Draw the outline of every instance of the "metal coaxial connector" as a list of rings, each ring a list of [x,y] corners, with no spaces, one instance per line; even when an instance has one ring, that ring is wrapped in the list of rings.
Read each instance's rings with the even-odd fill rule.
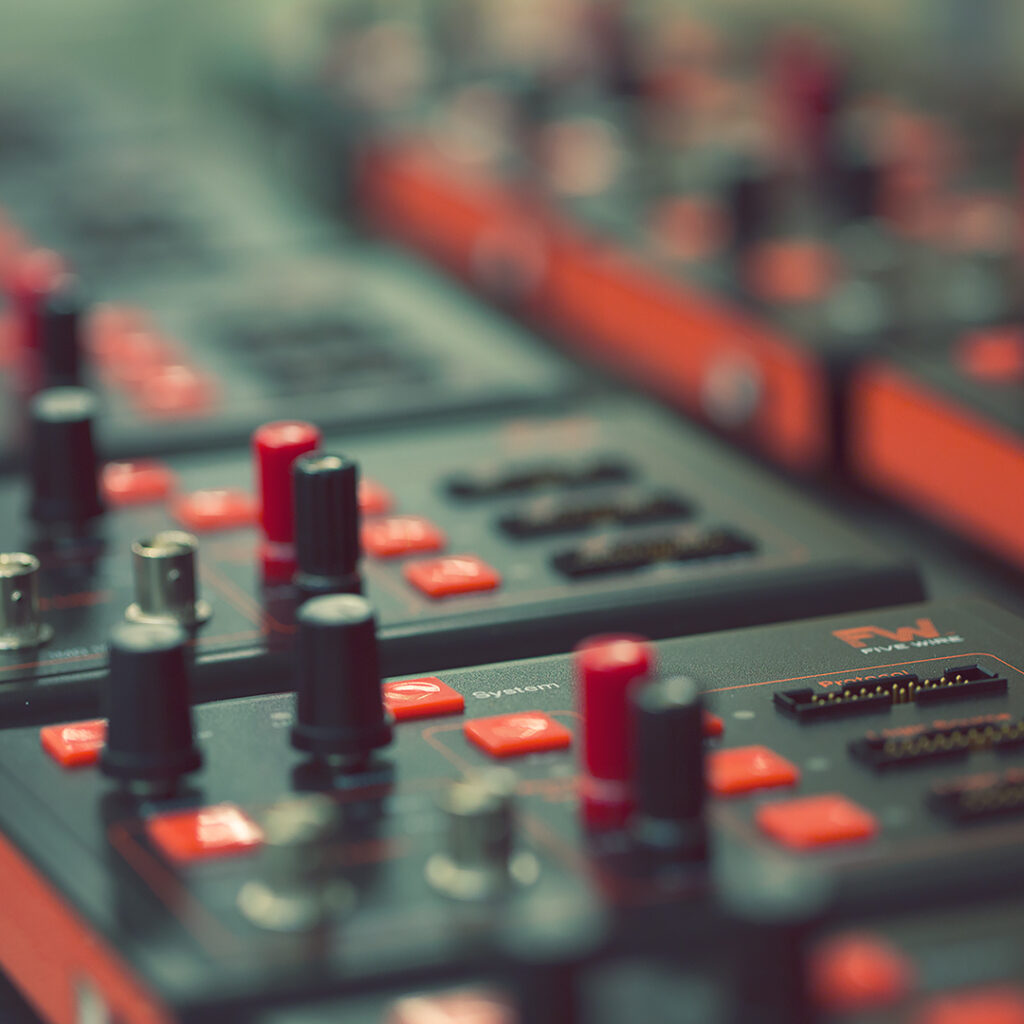
[[[187,628],[199,626],[211,616],[209,603],[198,598],[196,576],[197,537],[184,531],[166,530],[132,544],[132,561],[135,601],[125,610],[125,617],[132,622],[174,624]]]
[[[533,883],[539,875],[539,865],[532,853],[515,850],[514,775],[499,768],[473,779],[454,782],[443,795],[440,804],[446,822],[444,849],[431,857],[426,864],[426,879],[440,893],[458,900],[484,900],[502,895],[515,886]]]
[[[320,793],[281,800],[269,809],[262,820],[263,846],[257,865],[258,877],[246,883],[238,894],[238,908],[250,922],[267,930],[292,933],[310,931],[349,910],[355,901],[351,884],[332,874],[328,858],[331,843],[339,831],[338,810],[332,799]]]
[[[0,650],[10,650],[40,646],[53,636],[53,628],[42,622],[39,613],[38,590],[38,576],[40,564],[37,558],[29,553],[0,553]]]

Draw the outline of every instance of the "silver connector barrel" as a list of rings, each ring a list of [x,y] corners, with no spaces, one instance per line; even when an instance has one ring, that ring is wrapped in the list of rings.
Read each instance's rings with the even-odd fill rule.
[[[197,537],[184,531],[166,530],[132,544],[132,565],[135,601],[126,609],[125,617],[133,622],[175,624],[186,628],[199,626],[211,616],[210,604],[198,598],[196,574]]]
[[[454,782],[441,797],[440,806],[445,822],[443,848],[429,859],[426,866],[427,880],[436,890],[449,897],[460,900],[484,900],[500,896],[517,885],[528,884],[536,879],[539,869],[536,859],[529,852],[517,852],[515,848],[515,814],[514,801],[515,777],[502,769],[495,769],[477,777]]]
[[[54,629],[41,621],[38,596],[38,576],[40,564],[37,558],[30,553],[0,553],[0,650],[10,650],[40,646],[52,637]]]

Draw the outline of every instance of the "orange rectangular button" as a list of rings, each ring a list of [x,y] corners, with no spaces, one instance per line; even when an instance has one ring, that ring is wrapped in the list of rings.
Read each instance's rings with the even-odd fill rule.
[[[706,737],[717,737],[722,735],[724,731],[724,723],[721,717],[705,710],[703,713],[703,735]]]
[[[569,729],[542,711],[526,711],[468,721],[463,726],[463,731],[467,738],[493,756],[501,758],[567,747],[571,744],[572,735]]]
[[[185,863],[248,852],[262,843],[262,831],[237,805],[226,803],[202,808],[168,812],[148,819],[145,827],[150,840],[171,860]]]
[[[500,585],[501,577],[497,571],[474,555],[454,555],[441,558],[413,562],[406,565],[403,570],[406,579],[415,587],[430,597],[439,598],[480,591],[491,591]]]
[[[174,474],[164,463],[151,459],[132,461],[109,462],[102,469],[102,489],[107,501],[113,505],[127,505],[148,503],[163,500],[170,494],[175,482]]]
[[[43,749],[64,768],[80,767],[96,764],[106,740],[107,724],[105,718],[43,727],[40,731],[40,738]]]
[[[914,1020],[914,1024],[1024,1024],[1024,989],[1006,984],[968,990],[936,997],[921,1008]]]
[[[779,843],[791,848],[803,850],[831,844],[869,839],[878,832],[877,821],[871,813],[839,794],[824,794],[764,805],[756,810],[756,822],[761,831]]]
[[[368,478],[361,478],[358,483],[357,490],[359,508],[361,513],[368,516],[385,514],[391,511],[393,504],[393,498],[390,492],[380,484]]]
[[[710,754],[708,760],[708,783],[712,792],[720,796],[736,795],[759,789],[793,785],[799,780],[799,771],[793,764],[770,749],[762,746],[751,746],[716,751]]]
[[[252,496],[242,491],[231,489],[197,490],[181,496],[174,503],[173,514],[182,525],[193,532],[200,532],[232,529],[252,525],[256,519],[256,502]]]
[[[383,692],[385,704],[396,720],[400,720],[461,713],[466,705],[463,696],[436,677],[425,677],[414,679],[384,683]]]
[[[374,556],[382,558],[396,557],[412,553],[438,551],[446,545],[445,535],[432,523],[423,517],[411,515],[381,516],[367,521],[361,527],[362,547]]]

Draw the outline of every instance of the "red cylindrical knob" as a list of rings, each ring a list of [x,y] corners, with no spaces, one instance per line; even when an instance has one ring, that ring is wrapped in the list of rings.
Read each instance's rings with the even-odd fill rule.
[[[642,637],[623,635],[591,637],[579,646],[575,657],[580,710],[583,721],[583,777],[581,787],[581,807],[586,825],[597,828],[611,828],[624,825],[632,805],[630,782],[632,776],[628,695],[632,687],[649,680],[655,668],[655,654],[651,645]]]
[[[14,336],[22,371],[22,389],[27,393],[34,393],[42,385],[42,368],[40,360],[43,325],[42,308],[48,295],[55,291],[66,274],[65,264],[57,253],[44,249],[28,248],[13,261],[5,286],[13,319]]]
[[[264,535],[262,558],[265,578],[271,581],[289,581],[295,569],[294,520],[291,468],[295,458],[319,448],[322,433],[315,425],[300,421],[278,421],[262,425],[254,432],[252,440],[260,508],[259,516]]]

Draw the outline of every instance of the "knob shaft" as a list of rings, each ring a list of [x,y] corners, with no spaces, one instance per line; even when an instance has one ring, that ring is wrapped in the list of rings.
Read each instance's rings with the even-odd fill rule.
[[[29,513],[32,519],[42,525],[78,529],[103,513],[98,482],[98,464],[93,437],[94,422],[98,408],[96,396],[84,388],[60,387],[41,391],[31,402],[31,473],[32,495]]]
[[[456,781],[442,796],[440,806],[445,818],[444,848],[428,860],[426,867],[427,879],[434,888],[445,895],[459,900],[479,900],[499,896],[515,884],[528,884],[538,876],[537,860],[530,853],[514,851],[514,831],[515,823],[513,797],[516,776],[499,769],[469,780]]]
[[[392,733],[391,717],[385,709],[380,682],[374,610],[368,601],[356,594],[322,595],[305,602],[297,612],[297,698],[296,723],[292,731],[292,745],[347,771],[362,768],[374,750],[391,742]]]
[[[683,856],[699,857],[705,852],[704,805],[705,794],[702,701],[696,684],[685,676],[656,681],[631,693],[633,730],[635,812],[632,822],[634,837],[645,846]]]
[[[292,468],[294,498],[295,536],[297,570],[294,577],[295,584],[308,596],[333,593],[358,593],[362,590],[359,569],[360,550],[358,488],[358,467],[356,463],[337,454],[311,454],[296,459]]]
[[[242,913],[255,925],[272,931],[289,932],[307,931],[323,924],[331,917],[350,908],[354,899],[353,888],[343,880],[332,876],[328,857],[330,844],[339,831],[338,808],[328,796],[320,793],[279,801],[268,810],[262,820],[263,843],[257,866],[257,877],[246,883],[239,893],[238,902]]]
[[[153,795],[167,795],[175,791],[180,777],[199,768],[203,760],[193,738],[186,632],[181,627],[172,625],[121,623],[112,630],[109,640],[109,674],[106,694],[107,740],[101,761],[102,772],[126,785]]]

